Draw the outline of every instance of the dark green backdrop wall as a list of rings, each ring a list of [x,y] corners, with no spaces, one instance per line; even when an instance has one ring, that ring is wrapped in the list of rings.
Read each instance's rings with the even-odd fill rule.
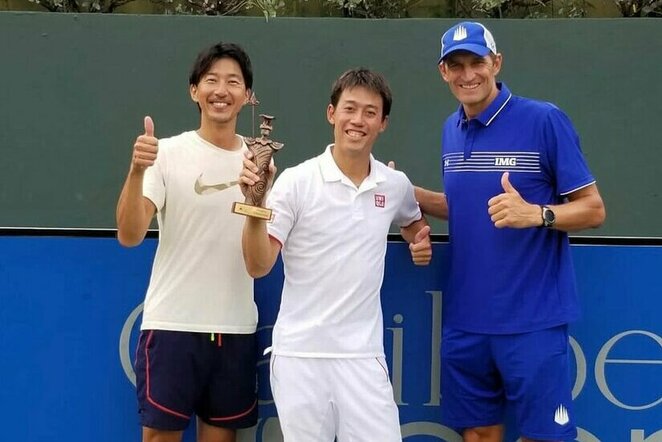
[[[439,189],[440,124],[457,105],[436,71],[440,33],[454,22],[447,20],[378,20],[219,18],[213,17],[0,13],[0,226],[88,228],[113,228],[115,203],[128,166],[133,140],[142,130],[142,117],[149,114],[154,118],[157,136],[166,137],[198,126],[198,112],[188,95],[187,73],[197,51],[219,40],[240,42],[252,56],[255,73],[254,88],[262,105],[256,110],[277,116],[272,137],[287,144],[275,159],[281,170],[321,151],[332,135],[324,116],[331,83],[346,68],[362,65],[384,72],[391,84],[395,97],[390,126],[378,142],[374,154],[383,161],[392,159],[418,184]],[[657,133],[662,94],[662,22],[654,20],[504,20],[488,22],[506,61],[500,77],[516,93],[555,102],[571,116],[582,138],[584,150],[608,207],[608,220],[601,229],[583,233],[588,235],[662,237],[661,154]],[[240,119],[240,133],[251,134],[251,109],[245,108]],[[434,231],[445,234],[445,225],[437,223]]]

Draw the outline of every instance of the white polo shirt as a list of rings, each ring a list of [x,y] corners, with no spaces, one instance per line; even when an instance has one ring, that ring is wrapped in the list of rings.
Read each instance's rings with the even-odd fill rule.
[[[370,157],[370,175],[357,187],[338,168],[331,154],[332,144],[322,154],[284,171],[276,181],[267,199],[267,207],[273,209],[274,219],[268,226],[268,233],[281,243],[285,278],[279,314],[273,332],[273,353],[286,356],[343,358],[383,356],[383,321],[379,294],[383,278],[387,238],[391,223],[406,226],[420,219],[422,215],[415,199],[413,186],[404,173],[394,170]]]

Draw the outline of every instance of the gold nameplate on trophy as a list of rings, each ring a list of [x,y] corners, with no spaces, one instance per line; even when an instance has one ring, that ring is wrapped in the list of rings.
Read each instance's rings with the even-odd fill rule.
[[[248,216],[259,219],[270,220],[272,216],[272,210],[266,208],[254,206],[246,203],[234,202],[232,208],[232,213]]]

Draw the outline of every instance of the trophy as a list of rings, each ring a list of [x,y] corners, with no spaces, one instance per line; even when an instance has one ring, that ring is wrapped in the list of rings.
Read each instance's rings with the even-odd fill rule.
[[[269,168],[273,154],[282,148],[284,144],[269,139],[269,135],[272,130],[272,121],[276,118],[272,116],[261,114],[262,122],[260,126],[260,131],[261,135],[259,138],[245,137],[244,140],[249,150],[253,155],[252,160],[258,167],[257,173],[260,177],[259,181],[247,188],[245,203],[236,202],[232,205],[232,212],[238,214],[266,220],[270,220],[272,216],[272,210],[262,207],[261,204],[266,194],[269,184],[267,180],[269,172]]]

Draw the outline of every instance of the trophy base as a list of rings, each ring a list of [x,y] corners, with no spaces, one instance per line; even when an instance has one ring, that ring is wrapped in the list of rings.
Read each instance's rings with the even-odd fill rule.
[[[234,202],[232,208],[232,213],[248,216],[255,218],[266,220],[271,220],[272,216],[272,210],[266,208],[254,206],[247,204],[238,202]]]

